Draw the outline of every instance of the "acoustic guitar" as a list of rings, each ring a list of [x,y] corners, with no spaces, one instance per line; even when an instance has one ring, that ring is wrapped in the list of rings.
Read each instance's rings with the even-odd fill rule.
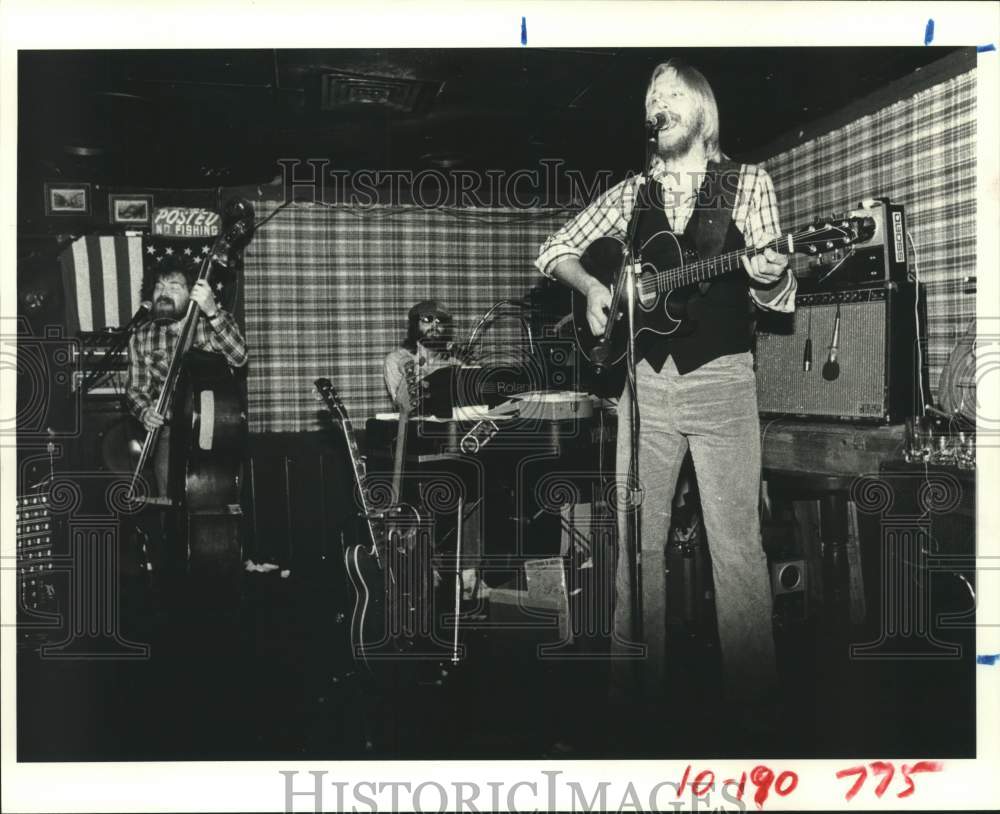
[[[817,255],[867,240],[874,234],[875,223],[872,218],[850,217],[820,221],[779,238],[762,247],[733,251],[709,258],[701,258],[683,236],[667,231],[657,232],[643,243],[638,252],[642,262],[635,276],[637,283],[636,309],[637,337],[647,332],[666,337],[688,335],[695,327],[688,314],[688,302],[695,294],[704,293],[714,279],[728,273],[743,273],[742,258],[760,255],[768,248],[780,254],[796,254]],[[613,292],[607,326],[603,334],[596,336],[591,332],[587,318],[587,298],[575,291],[572,295],[572,312],[575,338],[582,353],[594,364],[603,367],[618,364],[626,354],[628,341],[626,312],[627,292],[619,280],[625,257],[625,245],[619,238],[602,236],[589,246],[580,260],[584,268]]]

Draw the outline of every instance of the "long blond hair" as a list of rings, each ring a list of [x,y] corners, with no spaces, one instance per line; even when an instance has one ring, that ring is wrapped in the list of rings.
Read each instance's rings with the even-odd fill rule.
[[[719,147],[719,119],[717,102],[711,87],[702,73],[679,58],[675,57],[658,65],[654,69],[647,87],[647,98],[653,85],[658,78],[668,71],[673,70],[679,79],[696,98],[702,118],[702,135],[705,152],[708,160],[719,162],[725,157]]]

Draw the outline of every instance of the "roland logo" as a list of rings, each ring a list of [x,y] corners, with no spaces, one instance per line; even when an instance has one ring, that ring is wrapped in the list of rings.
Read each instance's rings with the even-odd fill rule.
[[[516,395],[524,392],[528,392],[532,389],[528,383],[523,382],[499,380],[495,382],[485,382],[481,388],[482,394],[512,395]]]
[[[860,415],[880,415],[882,412],[882,405],[878,403],[863,402],[858,405],[857,413]]]
[[[501,381],[497,383],[496,391],[500,395],[515,395],[521,393],[526,392],[530,389],[528,383],[518,382],[507,382]]]

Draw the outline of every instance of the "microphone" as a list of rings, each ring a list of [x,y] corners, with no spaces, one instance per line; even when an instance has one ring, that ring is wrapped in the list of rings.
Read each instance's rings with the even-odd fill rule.
[[[663,129],[666,125],[668,120],[666,114],[662,112],[658,112],[654,117],[646,120],[645,125],[646,129],[654,132]]]
[[[840,321],[840,310],[838,305],[834,325],[833,336],[828,358],[827,362],[824,364],[822,372],[823,378],[828,381],[833,381],[839,377],[840,368],[837,361]]]
[[[124,333],[130,331],[143,321],[152,309],[153,305],[151,301],[146,300],[141,302],[138,309],[127,324],[121,329]]]
[[[803,360],[803,372],[809,372],[812,368],[812,347],[811,334],[812,308],[808,312],[808,321],[807,336],[804,349]]]

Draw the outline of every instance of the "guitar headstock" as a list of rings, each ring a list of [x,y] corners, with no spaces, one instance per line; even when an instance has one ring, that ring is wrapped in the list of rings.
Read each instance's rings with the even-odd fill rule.
[[[233,264],[241,251],[245,248],[253,237],[254,227],[253,211],[251,206],[249,212],[229,226],[227,230],[217,238],[211,256],[213,262],[227,268]]]
[[[365,460],[360,454],[353,427],[344,404],[330,380],[324,376],[314,380],[314,387],[327,408],[339,422],[346,441],[349,454],[355,475],[355,483],[364,513],[368,513],[367,503],[368,497],[366,481],[367,473]]]
[[[415,362],[411,359],[405,362],[403,366],[403,378],[397,392],[397,403],[402,414],[408,415],[418,410],[422,400],[423,390],[421,381],[417,378]]]
[[[349,422],[346,408],[342,400],[330,380],[325,377],[321,377],[314,380],[314,385],[319,395],[328,409],[343,422]]]
[[[825,220],[818,220],[809,226],[795,231],[792,235],[792,247],[795,252],[808,255],[817,255],[869,240],[874,234],[876,228],[874,219],[869,217],[832,217]]]

